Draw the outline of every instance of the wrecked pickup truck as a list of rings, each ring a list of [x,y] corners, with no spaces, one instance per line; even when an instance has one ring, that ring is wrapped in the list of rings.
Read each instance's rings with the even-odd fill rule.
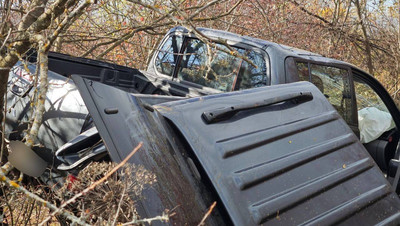
[[[51,155],[41,156],[52,164],[55,172],[76,173],[91,161],[109,160],[121,162],[139,142],[144,142],[143,148],[130,161],[152,171],[157,177],[157,184],[145,191],[146,200],[136,203],[140,217],[150,217],[160,214],[163,210],[176,208],[176,214],[171,220],[171,224],[196,224],[213,201],[219,203],[208,220],[209,225],[234,224],[239,225],[272,224],[294,225],[301,224],[368,224],[397,225],[400,221],[400,204],[398,196],[393,190],[397,187],[399,173],[397,168],[400,113],[389,95],[375,79],[352,65],[286,46],[210,29],[200,29],[211,38],[222,38],[253,62],[252,64],[215,50],[210,71],[204,63],[207,47],[184,29],[177,27],[168,33],[146,72],[96,61],[53,54],[49,61],[50,76],[56,97],[50,96],[39,138]],[[29,93],[32,85],[27,74],[19,66],[11,77],[8,104],[15,106],[7,117],[11,139],[18,139],[28,113]],[[66,78],[72,74],[81,74],[73,76],[74,83]],[[374,125],[375,115],[381,119]],[[375,130],[384,123],[383,129]],[[292,83],[304,80],[311,82]],[[362,109],[373,110],[365,113]]]

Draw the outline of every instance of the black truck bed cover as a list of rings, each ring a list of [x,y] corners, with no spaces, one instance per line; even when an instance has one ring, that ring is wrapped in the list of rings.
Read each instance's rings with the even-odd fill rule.
[[[344,224],[349,225],[396,224],[400,222],[400,201],[373,160],[344,121],[317,88],[310,83],[304,82],[273,86],[169,102],[144,108],[143,104],[130,94],[102,84],[74,77],[76,83],[113,160],[119,162],[134,148],[141,139],[151,139],[144,142],[144,150],[132,162],[139,162],[160,175],[178,169],[163,165],[164,169],[157,169],[153,163],[149,165],[145,162],[160,162],[157,156],[168,156],[168,147],[177,148],[175,144],[165,145],[165,133],[154,132],[158,116],[151,116],[146,111],[162,115],[180,131],[196,158],[197,166],[206,174],[233,223],[237,225],[253,225],[258,224],[279,225],[295,225],[304,224],[321,225]],[[166,190],[167,186],[185,186],[168,182],[153,191],[158,197],[157,205],[168,207],[176,194]],[[155,203],[144,203],[144,209],[150,210]],[[140,121],[131,119],[141,114]],[[186,207],[187,213],[193,212]],[[161,198],[169,196],[168,200]],[[125,99],[124,103],[117,102]]]
[[[399,199],[390,186],[373,160],[344,121],[315,86],[308,83],[293,84],[248,90],[240,93],[232,93],[163,104],[157,109],[177,126],[188,142],[210,178],[234,223],[238,225],[269,224],[293,225],[304,224],[329,225],[341,223],[355,225],[370,225],[384,222],[398,224],[400,204]],[[226,117],[215,120],[217,114],[230,109],[232,114],[225,113]],[[208,123],[204,119],[204,115],[215,116]],[[293,98],[287,101],[281,101],[284,96]],[[245,110],[235,110],[241,107]]]

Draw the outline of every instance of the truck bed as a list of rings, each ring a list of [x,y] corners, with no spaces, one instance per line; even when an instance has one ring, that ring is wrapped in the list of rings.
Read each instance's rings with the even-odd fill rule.
[[[49,70],[55,72],[68,78],[72,75],[76,74],[93,81],[97,81],[111,86],[119,88],[125,91],[133,93],[152,94],[162,94],[163,92],[152,84],[140,70],[115,64],[105,62],[86,58],[74,57],[65,54],[53,52],[49,52],[49,65],[48,63]],[[32,63],[36,62],[38,56],[34,53],[27,59]]]

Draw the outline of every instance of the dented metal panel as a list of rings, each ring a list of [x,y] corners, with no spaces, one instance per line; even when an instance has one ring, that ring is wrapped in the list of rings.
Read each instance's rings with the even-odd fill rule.
[[[266,224],[271,225],[296,225],[301,224],[310,225],[352,224],[365,225],[399,223],[400,202],[398,196],[391,191],[390,186],[375,163],[343,120],[316,87],[308,83],[297,83],[249,90],[241,92],[204,97],[162,104],[155,107],[180,130],[212,182],[233,222],[238,225]],[[234,113],[211,123],[204,115],[224,111],[231,108]],[[305,101],[281,98],[296,93],[308,93],[312,93],[312,98]],[[259,105],[269,99],[282,100],[265,106]],[[243,110],[235,111],[236,107],[247,105]],[[250,103],[254,103],[254,107],[248,107]]]

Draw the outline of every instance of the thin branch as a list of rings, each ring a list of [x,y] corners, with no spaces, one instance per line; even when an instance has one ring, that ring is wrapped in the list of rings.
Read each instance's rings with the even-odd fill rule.
[[[7,107],[7,91],[4,95],[4,101],[3,116],[1,124],[2,125],[1,138],[1,144],[0,150],[1,148],[0,155],[0,164],[2,164],[3,160],[4,151],[5,143],[5,128],[6,122],[7,110],[6,105]]]
[[[318,15],[313,13],[302,6],[295,0],[288,0],[295,5],[301,10],[307,14],[313,17],[318,19],[328,26],[325,26],[321,24],[317,24],[317,25],[328,29],[335,32],[340,32],[338,33],[342,34],[354,42],[358,42],[365,43],[365,39],[361,38],[356,35],[352,34],[349,34],[343,31],[342,28],[339,28],[324,18]],[[383,52],[389,56],[394,57],[388,50],[381,46],[377,45],[373,43],[369,43],[371,47],[375,48]]]
[[[295,5],[301,10],[307,14],[313,17],[317,18],[323,22],[332,26],[334,25],[329,21],[322,17],[316,14],[315,14],[308,10],[297,2],[296,0],[288,0]]]
[[[192,14],[191,15],[188,19],[189,20],[191,20],[203,11],[208,8],[218,3],[219,2],[223,2],[225,1],[213,0],[215,1],[211,1],[206,4],[197,10]]]
[[[88,0],[86,0],[83,2],[66,17],[64,19],[57,27],[57,28],[49,38],[49,42],[48,49],[50,46],[63,30],[65,30],[77,19],[79,15],[81,15],[84,9],[89,6],[92,2]]]
[[[131,37],[138,32],[143,31],[150,29],[153,29],[166,26],[173,24],[172,22],[168,22],[160,24],[157,24],[157,22],[155,22],[151,25],[146,25],[144,26],[131,31],[130,33],[126,34],[118,40],[111,46],[104,51],[95,58],[98,59],[103,57],[118,46],[123,42]]]
[[[113,226],[116,225],[116,224],[119,214],[121,207],[121,205],[123,201],[124,196],[125,196],[126,189],[125,185],[121,195],[120,201],[119,201],[116,213],[114,217],[114,220],[112,224]]]
[[[2,171],[4,170],[0,170],[0,181],[2,181],[6,183],[6,185],[19,191],[25,194],[27,197],[32,199],[38,202],[42,203],[43,206],[45,206],[51,210],[56,211],[61,215],[65,217],[73,223],[76,223],[81,225],[90,226],[84,222],[83,221],[72,214],[64,210],[62,210],[58,208],[54,205],[35,194],[29,191],[25,188],[14,181],[13,181],[7,177],[5,172]]]
[[[138,224],[142,224],[146,223],[150,224],[154,221],[162,221],[167,222],[169,221],[169,217],[168,214],[164,213],[163,215],[154,217],[153,218],[139,219],[134,220],[126,223],[122,224],[122,226],[129,225]]]
[[[222,14],[217,15],[217,16],[202,18],[195,18],[191,20],[198,22],[205,21],[216,20],[221,18],[232,14],[232,12],[245,0],[238,0],[235,5],[229,10]],[[188,18],[190,19],[194,17],[194,15],[192,15]]]
[[[2,44],[0,48],[0,52],[1,51],[7,42],[7,41],[9,38],[11,34],[12,29],[10,28],[7,35]]]
[[[206,224],[205,223],[206,220],[209,216],[215,207],[217,203],[215,200],[214,202],[210,207],[209,209],[204,216],[198,225],[198,226],[202,226]]]
[[[2,167],[1,165],[0,171],[5,175],[7,175],[14,167],[10,164],[12,163],[9,162],[5,163]]]
[[[31,6],[32,7],[23,17],[18,27],[18,31],[23,31],[27,29],[30,25],[32,25],[44,11],[46,0],[34,0],[36,1],[32,1]]]
[[[75,195],[70,199],[64,202],[60,207],[60,208],[50,214],[49,215],[44,221],[43,221],[38,225],[45,225],[51,218],[52,217],[58,214],[68,205],[74,202],[80,197],[86,194],[91,190],[105,181],[120,168],[125,164],[126,164],[129,159],[142,147],[143,143],[141,141],[124,160],[123,160],[109,172],[103,177],[79,193]]]

